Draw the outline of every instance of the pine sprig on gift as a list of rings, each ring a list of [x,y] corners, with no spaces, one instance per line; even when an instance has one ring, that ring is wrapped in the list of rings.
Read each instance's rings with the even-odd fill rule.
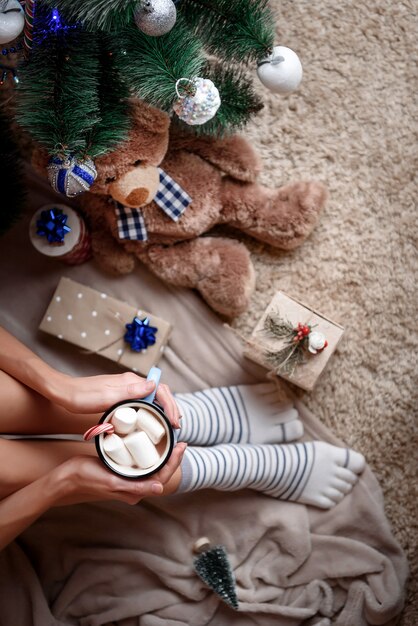
[[[297,366],[304,363],[305,359],[303,351],[299,349],[297,345],[293,343],[293,345],[288,345],[280,350],[276,351],[270,350],[265,351],[264,356],[271,366],[277,371],[287,375],[292,376]]]
[[[309,345],[309,335],[313,327],[310,325],[298,323],[297,327],[287,320],[281,317],[278,310],[266,316],[264,321],[263,332],[268,336],[276,340],[280,340],[284,343],[283,347],[277,350],[266,349],[264,353],[264,356],[268,363],[273,367],[275,371],[285,374],[291,377],[295,371],[296,367],[306,362],[305,355]]]
[[[264,322],[264,328],[265,332],[274,337],[279,338],[284,338],[293,336],[294,327],[289,321],[282,318],[277,315],[275,316],[268,315]]]

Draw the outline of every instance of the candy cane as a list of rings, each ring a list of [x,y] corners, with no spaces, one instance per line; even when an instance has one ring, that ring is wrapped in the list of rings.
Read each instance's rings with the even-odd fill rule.
[[[36,0],[25,0],[25,15],[24,38],[24,43],[25,53],[27,57],[29,55],[32,48],[33,40],[33,25],[34,21],[35,9]]]

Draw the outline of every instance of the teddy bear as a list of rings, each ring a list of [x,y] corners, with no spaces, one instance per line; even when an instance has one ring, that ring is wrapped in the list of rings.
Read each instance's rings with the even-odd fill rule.
[[[246,139],[238,135],[216,138],[200,136],[174,128],[167,114],[139,100],[129,101],[132,119],[131,131],[126,142],[113,151],[96,159],[97,177],[89,191],[80,197],[80,205],[90,224],[94,257],[104,270],[115,275],[132,272],[137,258],[156,275],[172,285],[197,289],[209,305],[221,315],[231,319],[246,310],[255,286],[255,273],[248,250],[243,243],[224,233],[206,234],[215,226],[222,225],[255,238],[276,248],[291,250],[300,245],[313,229],[326,199],[326,189],[320,182],[297,182],[275,189],[264,187],[256,182],[261,166],[260,158]],[[175,185],[188,201],[179,216],[163,211],[157,198],[163,176],[168,178],[168,186]]]

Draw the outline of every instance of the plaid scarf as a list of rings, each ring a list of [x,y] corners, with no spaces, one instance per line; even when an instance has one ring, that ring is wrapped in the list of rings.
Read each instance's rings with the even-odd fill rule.
[[[188,194],[165,172],[160,168],[158,168],[160,179],[159,186],[154,200],[158,205],[173,221],[177,221],[181,216],[192,200]],[[115,213],[116,211],[119,239],[125,239],[147,241],[148,236],[143,215],[141,209],[126,207],[119,203],[116,203]]]

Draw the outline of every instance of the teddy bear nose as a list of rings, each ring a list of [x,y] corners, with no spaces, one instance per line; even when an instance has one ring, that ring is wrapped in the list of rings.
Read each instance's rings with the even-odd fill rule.
[[[140,206],[146,203],[148,199],[149,193],[148,189],[140,187],[135,189],[130,192],[126,199],[127,204],[134,206]]]

